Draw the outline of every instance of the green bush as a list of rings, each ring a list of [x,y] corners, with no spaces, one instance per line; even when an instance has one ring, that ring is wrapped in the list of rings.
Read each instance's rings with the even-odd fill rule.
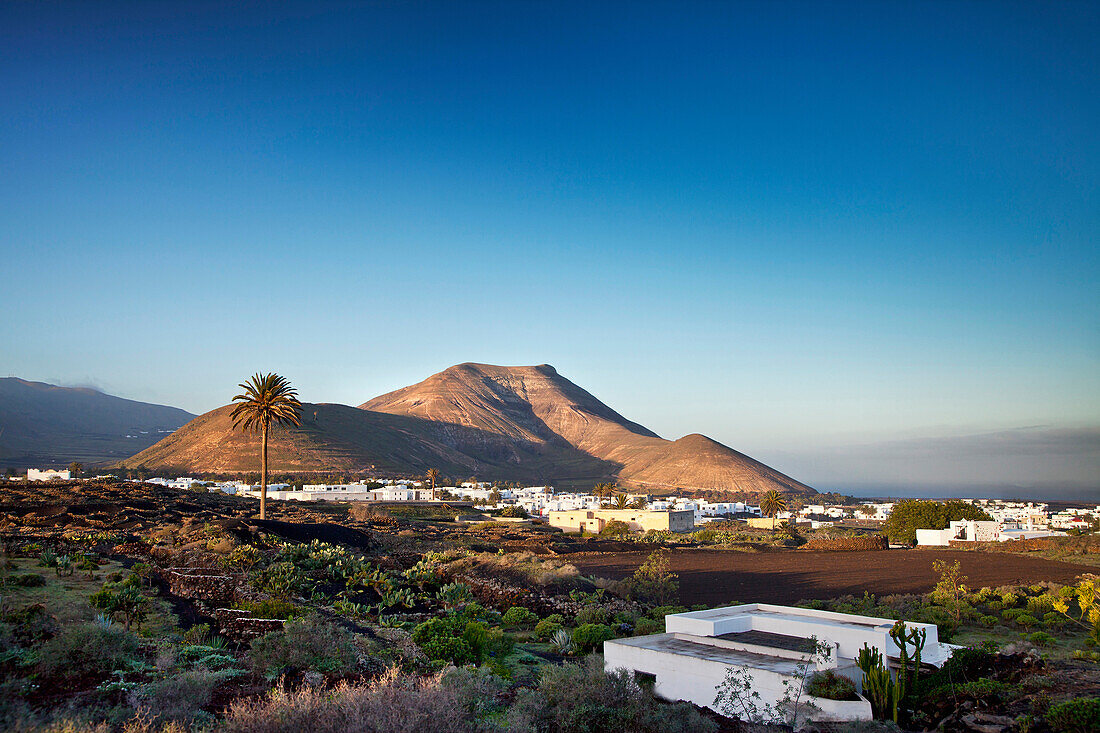
[[[538,623],[539,620],[537,614],[524,607],[513,606],[506,611],[502,618],[503,624],[510,627],[524,628],[528,628]]]
[[[715,723],[701,716],[690,704],[681,702],[669,704],[660,702],[640,687],[627,670],[605,672],[599,659],[594,657],[581,664],[570,664],[543,667],[537,688],[519,690],[505,717],[503,729],[514,731],[552,731],[556,733],[617,733],[624,730],[633,733],[710,733],[715,730]]]
[[[1047,712],[1047,721],[1055,733],[1089,733],[1100,730],[1100,697],[1073,699],[1053,706]]]
[[[607,607],[599,605],[588,605],[583,607],[577,612],[576,619],[576,624],[581,625],[594,624],[609,625],[612,620],[612,613]]]
[[[17,587],[41,587],[46,585],[46,577],[35,573],[25,573],[13,576],[9,579],[9,583]]]
[[[611,628],[603,624],[588,623],[580,626],[575,629],[573,633],[573,640],[577,646],[582,651],[590,651],[595,649],[601,645],[605,641],[615,638]]]
[[[454,617],[445,618],[435,617],[420,624],[412,631],[412,639],[425,653],[431,659],[460,665],[476,661],[477,657],[469,640],[465,638],[467,629],[473,621],[460,626],[461,621]],[[481,641],[478,627],[469,627],[469,637],[476,642]]]
[[[543,619],[535,626],[534,633],[537,639],[543,641],[547,641],[557,631],[564,627],[561,623],[554,622],[547,619]]]
[[[600,536],[609,537],[624,537],[630,535],[632,531],[627,523],[620,520],[611,520],[599,531]]]
[[[249,611],[254,618],[271,619],[280,619],[285,620],[293,617],[302,615],[303,611],[299,606],[281,599],[267,599],[260,601],[247,602],[240,605],[240,609]]]
[[[1010,622],[1014,620],[1024,612],[1020,609],[1012,608],[1006,608],[1001,614],[1001,618],[1006,622]]]
[[[37,672],[45,678],[64,680],[77,680],[85,677],[104,676],[118,669],[126,668],[127,664],[137,658],[139,647],[137,637],[117,626],[107,628],[89,623],[66,626],[55,637],[44,643],[40,650]]]
[[[661,633],[665,627],[664,622],[648,618],[640,618],[635,625],[634,634],[640,636]]]
[[[979,619],[980,623],[987,627],[991,628],[997,625],[998,621],[998,617],[991,615],[982,615]]]
[[[1032,615],[1024,613],[1019,615],[1015,618],[1015,622],[1020,626],[1026,629],[1029,629],[1039,624],[1039,621]]]
[[[295,619],[288,621],[282,630],[270,632],[254,640],[248,653],[248,662],[254,671],[269,678],[274,678],[289,672],[314,671],[339,676],[350,674],[357,668],[358,651],[352,634],[344,629],[315,618]]]
[[[815,697],[841,701],[857,700],[856,690],[852,681],[832,670],[827,670],[815,673],[809,678],[806,689],[807,693]]]
[[[136,708],[146,713],[151,718],[167,721],[189,722],[201,713],[203,707],[209,704],[216,686],[240,672],[226,670],[216,671],[200,668],[183,672],[158,681],[143,685],[134,691],[132,698]]]
[[[1041,631],[1030,633],[1027,637],[1028,641],[1038,646],[1048,646],[1054,643],[1054,638],[1050,635]]]

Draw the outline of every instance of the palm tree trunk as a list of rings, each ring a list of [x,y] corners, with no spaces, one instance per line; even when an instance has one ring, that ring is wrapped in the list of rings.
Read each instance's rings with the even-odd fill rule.
[[[265,521],[266,517],[267,483],[268,449],[268,426],[264,425],[262,431],[262,453],[261,486],[260,509],[260,519]]]

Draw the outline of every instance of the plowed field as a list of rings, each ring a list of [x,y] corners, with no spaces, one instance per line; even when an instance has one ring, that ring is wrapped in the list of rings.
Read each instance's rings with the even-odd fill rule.
[[[1066,583],[1093,569],[1072,564],[1011,554],[927,549],[848,552],[800,551],[793,550],[759,553],[729,551],[684,549],[671,551],[672,570],[679,575],[681,602],[686,605],[701,603],[711,605],[733,601],[750,602],[791,603],[803,599],[825,599],[847,594],[861,595],[865,591],[878,595],[929,592],[935,584],[936,576],[931,567],[934,559],[959,560],[968,585],[973,587],[1029,584],[1046,580]],[[617,579],[630,575],[645,560],[647,552],[631,552],[570,555],[569,559],[583,574]]]

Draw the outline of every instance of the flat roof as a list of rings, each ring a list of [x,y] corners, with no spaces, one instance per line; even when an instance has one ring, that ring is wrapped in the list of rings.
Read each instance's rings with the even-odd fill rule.
[[[792,675],[797,674],[798,660],[704,644],[676,638],[673,633],[660,634],[613,640],[605,643],[636,647],[664,653],[692,657],[734,666],[744,666]]]
[[[721,634],[716,637],[721,639],[775,649],[809,653],[814,651],[814,644],[807,638],[763,631],[751,630],[750,631]]]

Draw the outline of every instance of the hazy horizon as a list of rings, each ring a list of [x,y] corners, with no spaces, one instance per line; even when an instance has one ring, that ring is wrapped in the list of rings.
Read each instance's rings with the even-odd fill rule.
[[[229,401],[237,383],[258,370],[286,374],[306,400],[358,404],[466,360],[510,365],[547,363],[625,416],[669,438],[701,432],[815,487],[1025,486],[1100,491],[1100,43],[1100,5],[1094,3],[898,4],[775,2],[720,4],[321,3],[0,3],[4,94],[0,100],[0,249],[6,268],[0,373],[51,383],[92,385],[110,394],[202,412]]]

